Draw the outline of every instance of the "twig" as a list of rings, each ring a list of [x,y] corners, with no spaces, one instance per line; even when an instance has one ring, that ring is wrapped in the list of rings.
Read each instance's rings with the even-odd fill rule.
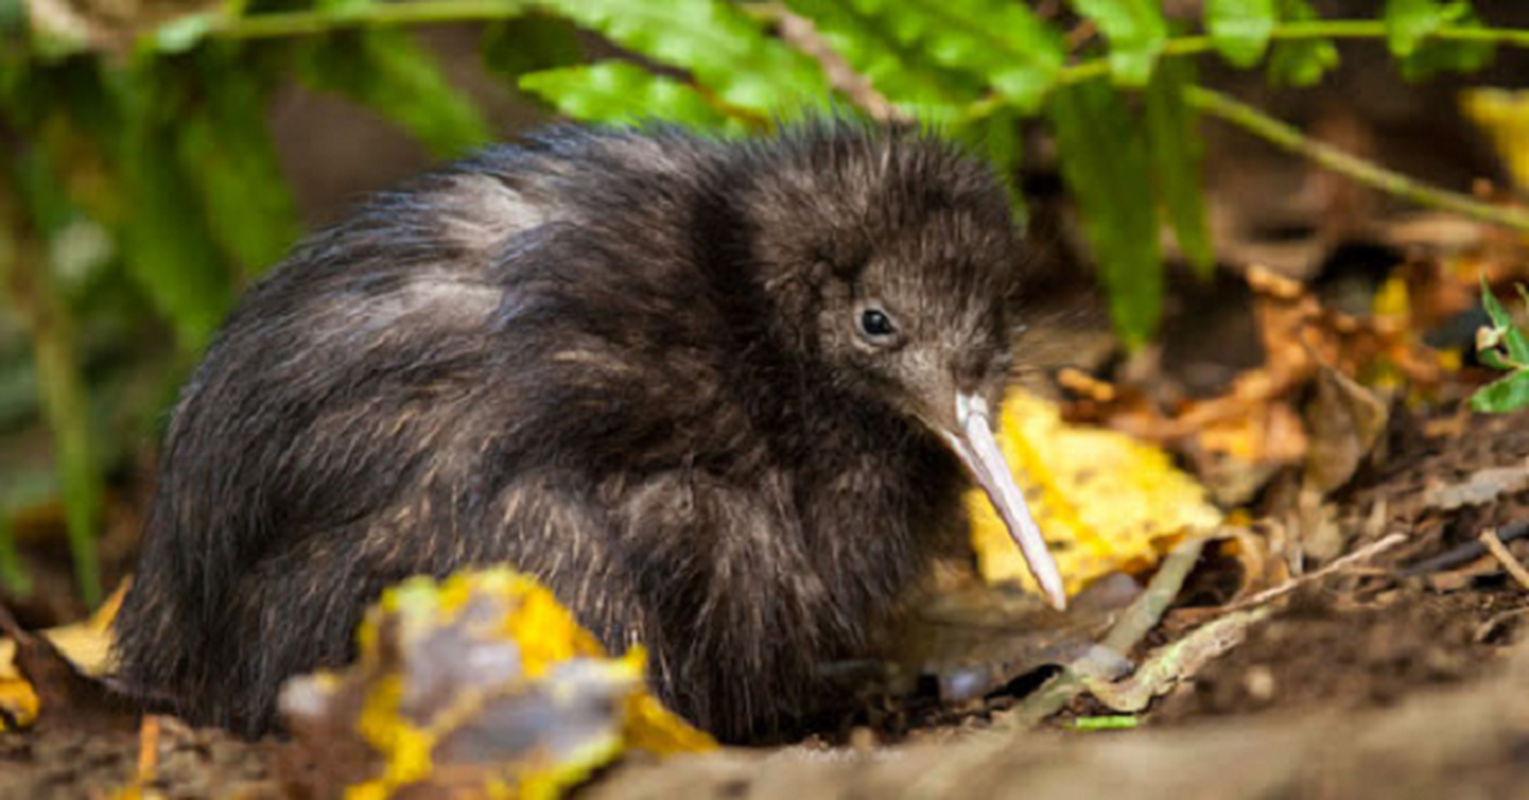
[[[1416,563],[1402,569],[1397,573],[1402,577],[1415,577],[1439,572],[1461,566],[1479,558],[1488,552],[1485,545],[1479,540],[1472,540],[1463,543],[1441,554]],[[1504,543],[1529,535],[1529,522],[1516,522],[1497,531],[1497,538]]]
[[[1529,213],[1477,201],[1466,195],[1431,186],[1309,138],[1293,127],[1231,97],[1203,87],[1188,87],[1185,92],[1185,100],[1200,111],[1235,125],[1281,148],[1306,158],[1328,169],[1365,185],[1419,204],[1454,211],[1476,219],[1529,233]]]
[[[1271,33],[1271,39],[1278,41],[1303,41],[1337,39],[1366,40],[1385,39],[1389,33],[1383,20],[1322,20],[1305,22],[1293,22],[1277,25]],[[1433,31],[1424,40],[1490,43],[1529,49],[1529,29],[1459,27],[1447,26]],[[1100,56],[1064,67],[1057,76],[1058,84],[1075,84],[1108,76],[1110,72],[1108,56]],[[1162,57],[1194,56],[1212,52],[1215,48],[1214,38],[1203,34],[1171,38],[1165,43],[1160,53]],[[992,93],[969,105],[962,117],[968,120],[980,119],[995,111],[1007,102],[1002,96]]]
[[[1227,613],[1265,604],[1293,592],[1297,589],[1337,573],[1369,559],[1406,541],[1408,537],[1400,533],[1392,533],[1375,542],[1338,559],[1315,571],[1287,581],[1281,585],[1268,589],[1224,607],[1223,611]]]
[[[1185,579],[1199,558],[1207,539],[1191,539],[1179,545],[1165,561],[1146,589],[1131,605],[1105,638],[1102,645],[1119,653],[1127,653],[1155,626],[1180,590]],[[1063,708],[1086,688],[1076,669],[1067,667],[1025,698],[1009,717],[994,727],[1009,730],[1020,730],[1032,727]]]
[[[1479,535],[1478,539],[1485,545],[1487,549],[1502,565],[1507,572],[1525,589],[1529,589],[1529,571],[1513,555],[1502,542],[1494,528],[1488,528]]]
[[[65,300],[52,279],[29,220],[14,199],[18,196],[8,176],[0,174],[0,292],[30,337],[42,411],[52,433],[56,466],[62,486],[68,537],[77,588],[86,604],[93,607],[100,602],[101,580],[96,541],[102,494],[102,480],[91,430],[88,400],[76,345],[74,321],[67,312]]]
[[[831,87],[841,92],[856,105],[878,121],[909,121],[908,116],[902,113],[879,92],[867,77],[859,73],[835,51],[830,43],[821,35],[812,21],[793,12],[782,5],[773,9],[775,18],[778,22],[780,36],[787,44],[816,61],[829,81]]]

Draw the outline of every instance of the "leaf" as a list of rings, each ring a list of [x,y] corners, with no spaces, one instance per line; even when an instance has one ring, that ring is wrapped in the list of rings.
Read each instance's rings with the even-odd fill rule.
[[[1025,492],[1040,528],[1055,548],[1054,554],[1070,595],[1106,573],[1151,565],[1184,530],[1214,526],[1221,521],[1221,513],[1206,501],[1205,491],[1194,479],[1176,468],[1167,453],[1116,431],[1064,424],[1059,410],[1050,402],[1014,387],[1005,399],[1001,416],[1000,447]],[[1028,586],[1035,585],[1015,544],[983,493],[972,491],[966,498],[981,575],[989,582],[1017,580]]]
[[[863,14],[885,13],[893,33],[903,45],[921,50],[935,63],[979,77],[1025,114],[1037,112],[1045,95],[1053,89],[1065,57],[1063,37],[1022,3],[1005,0],[913,0],[897,3],[886,0],[849,0]]]
[[[1067,86],[1056,93],[1051,105],[1051,121],[1056,137],[1062,175],[1072,191],[1107,294],[1113,323],[1127,345],[1134,348],[1143,344],[1154,334],[1160,319],[1163,287],[1162,260],[1150,165],[1144,136],[1114,87],[1098,80]]]
[[[162,53],[181,53],[191,50],[204,38],[221,19],[217,12],[196,12],[177,17],[161,25],[154,30],[151,39],[152,47]]]
[[[1146,91],[1144,105],[1147,141],[1157,190],[1185,257],[1201,277],[1208,277],[1215,267],[1215,261],[1201,181],[1202,152],[1197,117],[1184,98],[1184,89],[1194,83],[1194,64],[1187,59],[1167,59],[1160,65]]]
[[[1529,366],[1529,335],[1515,324],[1512,315],[1501,303],[1492,291],[1483,276],[1481,290],[1483,307],[1493,323],[1492,329],[1482,331],[1486,336],[1478,335],[1478,351],[1484,354],[1492,352],[1500,344],[1506,348],[1509,362],[1508,366],[1515,367]],[[1489,346],[1483,347],[1482,338],[1489,339]]]
[[[1490,413],[1507,413],[1529,407],[1529,370],[1520,369],[1478,390],[1471,398],[1471,408],[1476,411]]]
[[[827,81],[814,61],[764,34],[752,20],[742,14],[735,5],[717,0],[676,0],[634,3],[623,0],[550,0],[545,5],[581,25],[600,32],[623,47],[663,63],[687,69],[726,104],[757,111],[774,112],[793,105],[814,105],[829,92]]]
[[[898,31],[904,8],[898,4],[871,2],[854,3],[843,0],[787,0],[786,5],[799,14],[810,19],[819,33],[842,58],[898,108],[927,123],[938,123],[954,116],[961,107],[980,98],[984,82],[969,74],[946,68],[935,62],[918,44],[899,37]]]
[[[1489,41],[1464,41],[1433,39],[1424,39],[1412,54],[1401,61],[1400,68],[1405,79],[1415,81],[1442,72],[1470,73],[1481,69],[1490,64],[1495,55],[1495,44]],[[1474,13],[1468,7],[1465,13],[1456,19],[1453,27],[1485,30]]]
[[[1118,83],[1132,87],[1144,86],[1150,78],[1157,58],[1167,40],[1168,30],[1159,3],[1154,0],[1071,0],[1079,12],[1097,23],[1110,45],[1108,58],[1112,73]]]
[[[1470,3],[1462,1],[1440,3],[1436,0],[1387,0],[1384,11],[1388,48],[1396,58],[1405,59],[1414,54],[1423,40],[1439,29],[1461,20],[1471,12]]]
[[[556,797],[584,780],[595,770],[631,747],[659,755],[714,749],[716,742],[669,712],[641,687],[646,656],[640,646],[613,660],[541,583],[507,568],[463,572],[439,582],[420,576],[388,589],[368,613],[358,635],[359,659],[342,672],[321,672],[287,682],[278,703],[299,747],[314,756],[318,777],[332,786],[350,784],[346,797],[386,797],[404,789],[421,796]],[[337,748],[351,758],[328,757]],[[308,794],[332,797],[333,789]]]
[[[248,277],[276,263],[301,233],[294,199],[285,179],[263,115],[268,89],[254,65],[237,50],[217,44],[199,49],[191,66],[197,94],[175,129],[178,160],[200,196],[211,233]]]
[[[1498,157],[1506,167],[1519,191],[1529,190],[1529,92],[1493,88],[1477,87],[1462,90],[1461,108],[1473,123],[1488,136]]]
[[[563,114],[577,119],[604,122],[627,122],[656,118],[692,126],[711,128],[723,126],[729,120],[694,89],[671,78],[655,75],[634,64],[616,61],[605,61],[597,64],[536,72],[522,76],[519,81],[520,88],[545,98]]]
[[[232,304],[233,291],[223,258],[205,224],[201,201],[177,163],[173,134],[148,116],[146,107],[153,100],[147,97],[126,103],[131,110],[118,161],[128,197],[135,198],[120,229],[127,270],[159,312],[169,320],[183,346],[194,353],[206,343]],[[150,94],[154,87],[139,85],[138,89]]]
[[[492,73],[514,85],[521,76],[532,72],[571,66],[582,61],[583,49],[578,39],[577,29],[566,20],[541,14],[529,14],[525,16],[494,22],[488,25],[480,44],[485,67]]]
[[[1298,87],[1307,87],[1317,84],[1327,71],[1336,67],[1339,62],[1339,53],[1332,41],[1323,39],[1277,42],[1270,57],[1268,68],[1269,81],[1275,85]],[[1279,0],[1281,18],[1290,22],[1302,22],[1318,20],[1320,16],[1306,0]]]
[[[343,94],[372,109],[412,133],[438,157],[454,157],[490,141],[490,127],[473,102],[451,85],[432,56],[402,30],[371,29],[337,34],[313,44],[300,68],[300,76],[315,89]]]
[[[1024,153],[1023,128],[1016,112],[1008,108],[1001,108],[976,121],[952,130],[952,135],[983,155],[999,173],[1008,192],[1015,225],[1023,231],[1028,225],[1028,207],[1020,181],[1020,174]]]
[[[19,629],[4,608],[0,607],[0,661],[0,708],[19,729],[40,721],[56,729],[119,730],[133,726],[138,712],[100,678],[110,670],[109,656],[112,640],[111,623],[125,594],[125,582],[85,621],[33,633]],[[0,718],[0,729],[6,728],[6,720]]]
[[[1277,20],[1275,0],[1207,0],[1205,11],[1205,25],[1219,53],[1232,65],[1245,69],[1251,67],[1261,59],[1266,51]]]

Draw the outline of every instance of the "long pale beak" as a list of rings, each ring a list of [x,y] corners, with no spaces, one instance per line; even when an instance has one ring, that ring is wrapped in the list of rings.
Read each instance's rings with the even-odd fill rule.
[[[1014,481],[1012,474],[992,433],[991,420],[986,401],[980,396],[958,393],[956,397],[957,431],[944,434],[947,442],[990,499],[1022,553],[1032,574],[1051,605],[1058,610],[1065,610],[1067,601],[1060,572],[1031,514],[1022,491]]]

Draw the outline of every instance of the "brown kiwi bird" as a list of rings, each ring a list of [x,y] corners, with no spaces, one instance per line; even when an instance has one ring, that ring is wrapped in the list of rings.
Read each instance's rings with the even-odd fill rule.
[[[661,127],[553,128],[517,146],[497,146],[367,202],[341,223],[312,237],[243,297],[182,393],[167,432],[138,571],[116,621],[119,683],[190,720],[257,735],[274,727],[279,684],[296,673],[346,663],[364,606],[389,585],[415,574],[442,576],[468,566],[505,562],[540,579],[613,651],[645,644],[654,688],[671,708],[730,742],[772,734],[810,711],[824,687],[823,663],[865,657],[879,627],[936,559],[957,557],[967,545],[961,495],[974,479],[1000,510],[1054,606],[1065,604],[1059,576],[993,439],[994,413],[1011,367],[1012,309],[1023,263],[1005,190],[990,168],[929,134],[841,121],[809,122],[768,138],[725,142]]]

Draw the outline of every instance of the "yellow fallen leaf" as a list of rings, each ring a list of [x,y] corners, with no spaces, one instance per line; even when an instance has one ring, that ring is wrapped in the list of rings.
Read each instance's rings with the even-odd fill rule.
[[[40,702],[31,685],[25,680],[18,677],[0,678],[0,731],[14,729],[24,729],[31,726],[35,721],[39,712]]]
[[[1174,466],[1166,452],[1114,431],[1067,425],[1054,405],[1016,387],[1005,399],[999,442],[1064,575],[1068,592],[1072,594],[1099,576],[1117,571],[1145,568],[1157,562],[1184,530],[1216,526],[1223,514],[1207,501],[1205,490],[1192,478]],[[1016,580],[1032,590],[1036,588],[1023,559],[986,496],[974,490],[967,498],[980,570],[987,582]]]
[[[325,778],[349,787],[344,794],[353,800],[379,800],[403,791],[512,798],[556,798],[629,748],[662,754],[715,748],[717,743],[667,710],[642,687],[647,655],[639,646],[614,659],[538,581],[504,567],[459,573],[441,582],[416,577],[388,590],[368,614],[358,634],[360,655],[351,668],[296,678],[283,688],[281,708],[299,743],[314,751],[318,763],[349,771]],[[337,732],[368,755],[361,765],[324,758],[324,749],[334,746]]]
[[[1520,189],[1529,189],[1529,92],[1492,88],[1477,88],[1463,91],[1460,104],[1466,114],[1491,140],[1499,156],[1506,165],[1513,180]]]
[[[83,675],[100,676],[107,671],[112,641],[111,625],[128,585],[125,580],[88,619],[77,623],[40,631]],[[16,642],[4,637],[0,642],[0,713],[0,731],[26,728],[34,724],[42,704],[32,686],[21,676],[14,663]]]
[[[125,580],[88,619],[73,624],[47,629],[40,632],[83,674],[97,676],[106,674],[113,640],[111,626],[129,583]],[[0,681],[21,680],[14,664],[15,642],[8,638],[0,639]]]

